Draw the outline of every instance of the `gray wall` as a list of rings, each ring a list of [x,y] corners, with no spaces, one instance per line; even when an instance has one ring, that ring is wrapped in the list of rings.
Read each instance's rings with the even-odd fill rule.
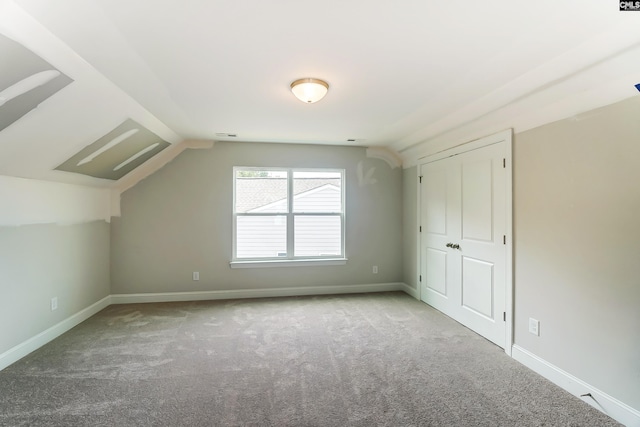
[[[640,96],[587,113],[579,117],[550,124],[516,135],[514,147],[515,311],[515,343],[553,364],[635,408],[640,407]],[[528,334],[528,317],[540,320],[540,337]]]
[[[516,135],[514,141],[514,226],[515,344],[634,408],[640,407],[640,96],[586,113],[577,117],[550,124]],[[416,220],[413,216],[417,196],[410,182],[415,182],[416,166],[404,171],[404,280],[407,284],[417,270],[415,237]],[[528,333],[529,317],[540,320],[540,337]]]
[[[403,170],[403,282],[412,287],[418,292],[417,272],[418,270],[417,251],[418,226],[417,215],[417,190],[418,182],[417,165]]]
[[[349,147],[229,142],[218,142],[211,150],[187,150],[162,169],[123,194],[121,201],[121,217],[112,220],[112,294],[254,289],[311,286],[337,286],[397,282],[402,282],[402,170],[392,169],[383,161],[366,157],[364,148]],[[343,266],[230,269],[232,239],[232,206],[233,166],[267,166],[344,168],[346,172],[346,253],[349,261]],[[364,183],[362,179],[374,167],[373,179]],[[192,271],[200,271],[200,281],[192,281]],[[372,265],[379,266],[379,275],[372,274]]]
[[[102,220],[88,223],[62,226],[56,224],[9,226],[0,227],[0,323],[3,327],[0,336],[0,354],[44,331],[110,294],[109,265],[110,225]],[[51,297],[58,297],[58,310],[50,311]]]

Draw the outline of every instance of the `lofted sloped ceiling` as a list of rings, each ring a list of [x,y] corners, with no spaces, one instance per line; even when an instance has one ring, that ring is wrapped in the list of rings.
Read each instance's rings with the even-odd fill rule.
[[[503,0],[488,0],[480,2],[363,0],[337,1],[192,0],[0,0],[0,35],[21,48],[67,80],[50,90],[15,120],[5,117],[7,104],[0,106],[0,123],[9,123],[0,132],[0,174],[117,188],[140,165],[157,154],[196,140],[223,140],[333,144],[389,148],[408,161],[427,149],[432,151],[512,127],[518,132],[638,95],[635,85],[640,83],[640,12],[621,11],[616,0],[541,0],[529,3]],[[307,105],[292,97],[288,84],[302,76],[325,79],[330,85],[329,94],[318,103]],[[17,77],[4,76],[19,66],[0,60],[0,92],[37,71],[29,70]],[[124,137],[135,128],[144,130],[158,140],[134,146],[135,138]],[[115,167],[144,150],[126,169]]]

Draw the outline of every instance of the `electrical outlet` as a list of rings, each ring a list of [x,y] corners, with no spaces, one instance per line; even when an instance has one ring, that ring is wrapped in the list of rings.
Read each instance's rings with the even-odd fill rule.
[[[193,273],[192,277],[193,281],[199,281],[200,279],[199,272],[193,272]]]
[[[529,318],[529,332],[534,335],[538,336],[540,335],[539,330],[540,322],[537,320],[533,318]]]
[[[373,274],[378,274],[378,266],[374,265],[372,269]]]
[[[58,298],[56,297],[52,297],[51,300],[50,305],[51,311],[53,311],[57,310],[58,306]]]

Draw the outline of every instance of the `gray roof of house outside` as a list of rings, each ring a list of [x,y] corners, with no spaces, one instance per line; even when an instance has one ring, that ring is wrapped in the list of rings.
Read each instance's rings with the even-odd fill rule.
[[[269,204],[283,199],[287,192],[287,178],[258,177],[236,177],[236,212],[246,212]],[[294,196],[317,188],[328,184],[340,188],[340,178],[296,178],[294,185]]]

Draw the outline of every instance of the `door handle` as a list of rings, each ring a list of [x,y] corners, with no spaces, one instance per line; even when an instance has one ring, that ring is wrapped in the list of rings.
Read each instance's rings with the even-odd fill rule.
[[[447,242],[446,247],[448,247],[452,248],[453,247],[453,243],[448,243]]]
[[[453,249],[458,249],[458,250],[460,249],[460,245],[458,244],[448,243],[447,242],[446,247],[449,247]]]

